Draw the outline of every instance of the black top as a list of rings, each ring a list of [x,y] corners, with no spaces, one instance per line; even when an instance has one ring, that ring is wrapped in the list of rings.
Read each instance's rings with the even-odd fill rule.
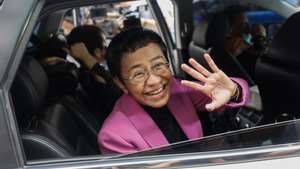
[[[174,116],[172,115],[167,106],[165,106],[161,108],[152,108],[147,106],[143,106],[143,107],[147,113],[148,113],[167,139],[169,143],[173,143],[183,141],[188,139],[176,120]]]
[[[110,72],[107,70],[102,66],[98,64],[95,64],[91,70],[89,71],[83,68],[81,71],[80,80],[83,87],[86,90],[89,97],[89,101],[93,108],[92,108],[94,113],[96,113],[97,117],[102,119],[103,120],[107,117],[112,110],[115,103],[120,96],[121,96],[122,92],[113,82],[111,75],[110,77]],[[102,77],[106,82],[107,83],[103,83],[99,82],[93,77],[93,73]]]

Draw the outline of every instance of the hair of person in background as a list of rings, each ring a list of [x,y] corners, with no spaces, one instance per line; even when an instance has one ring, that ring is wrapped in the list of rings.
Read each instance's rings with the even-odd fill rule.
[[[90,54],[94,56],[96,48],[98,48],[101,50],[105,49],[105,39],[103,31],[98,27],[97,26],[89,25],[84,25],[76,27],[75,27],[67,37],[67,41],[69,46],[72,46],[73,44],[81,42],[84,43]]]

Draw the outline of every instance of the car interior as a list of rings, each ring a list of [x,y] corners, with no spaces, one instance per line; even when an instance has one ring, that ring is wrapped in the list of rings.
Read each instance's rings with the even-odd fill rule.
[[[124,7],[123,11],[119,11],[120,17],[110,16],[114,22],[102,19],[110,13],[103,9],[114,9],[107,6],[114,6],[110,4],[80,4],[76,6],[69,5],[59,10],[45,8],[46,12],[41,15],[28,44],[10,91],[15,111],[23,147],[27,160],[55,159],[68,158],[79,156],[86,156],[101,155],[97,141],[97,133],[108,114],[95,106],[80,83],[77,66],[71,62],[60,62],[47,66],[43,65],[41,56],[45,47],[45,41],[49,38],[55,36],[63,36],[59,40],[63,42],[66,35],[80,20],[73,20],[74,16],[78,16],[79,7],[92,7],[93,11],[91,23],[99,26],[106,31],[107,45],[118,30],[113,30],[111,25],[127,19],[134,18],[140,8],[130,9],[130,7]],[[215,114],[202,113],[202,118],[205,128],[205,136],[253,127],[260,125],[299,118],[297,110],[297,99],[300,93],[297,88],[300,84],[297,75],[299,71],[297,66],[299,61],[297,57],[299,53],[297,41],[300,37],[299,28],[300,15],[297,13],[289,17],[284,16],[279,19],[270,20],[266,23],[262,23],[256,18],[264,17],[258,14],[254,16],[254,12],[269,11],[271,10],[245,3],[238,5],[243,5],[251,15],[250,22],[259,22],[267,28],[268,40],[265,52],[253,65],[255,76],[251,76],[239,61],[234,57],[226,52],[223,45],[226,34],[230,29],[227,18],[218,10],[213,7],[197,13],[201,19],[193,21],[194,27],[188,44],[184,47],[188,54],[188,58],[193,57],[201,64],[208,68],[203,56],[204,53],[210,53],[218,66],[229,76],[244,78],[249,84],[252,98],[250,105],[237,109]],[[154,25],[147,22],[150,29],[160,32],[159,24]],[[200,1],[193,4],[200,9],[202,5]],[[283,24],[276,31],[271,28]],[[229,6],[219,5],[222,10]],[[178,67],[179,63],[170,63]],[[127,24],[134,24],[131,19]],[[173,49],[169,45],[169,51]],[[169,58],[174,54],[171,52]],[[105,158],[111,156],[101,156]]]
[[[97,142],[97,135],[102,123],[105,119],[104,112],[94,107],[98,105],[93,105],[85,90],[82,86],[79,81],[78,69],[74,63],[65,61],[47,65],[42,62],[45,51],[58,49],[60,44],[66,39],[61,31],[62,22],[68,22],[73,11],[63,9],[53,13],[41,20],[37,30],[38,34],[33,33],[11,89],[11,94],[15,109],[21,137],[27,160],[59,158],[67,158],[77,156],[97,155],[101,154]],[[94,10],[92,15],[93,23],[104,26],[95,22],[103,17],[104,13],[103,8],[93,8]],[[127,16],[135,11],[121,11],[123,22],[130,23],[133,18]],[[59,57],[65,57],[66,53],[52,52],[49,53]],[[109,42],[112,30],[104,29]],[[56,39],[52,44],[48,43],[47,39]],[[64,38],[54,38],[62,36]],[[116,18],[115,21],[121,18]]]

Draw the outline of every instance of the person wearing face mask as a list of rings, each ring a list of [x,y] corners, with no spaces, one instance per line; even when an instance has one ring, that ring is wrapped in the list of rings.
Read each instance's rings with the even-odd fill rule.
[[[261,24],[256,24],[251,26],[251,43],[252,45],[244,51],[243,52],[243,53],[236,57],[239,62],[245,69],[250,76],[254,81],[256,80],[255,75],[255,67],[257,59],[261,57],[264,53],[265,55],[265,50],[267,45],[266,38],[266,31],[265,27]]]
[[[254,53],[260,56],[261,55],[265,52],[265,49],[267,45],[267,35],[266,28],[261,24],[256,24],[251,26],[251,31],[253,46]]]
[[[209,55],[205,53],[204,57],[208,64],[211,70],[207,70],[193,59],[188,60],[192,67],[185,64],[181,65],[182,70],[192,76],[196,81],[181,80],[173,77],[169,68],[166,46],[160,36],[153,31],[142,28],[134,28],[124,31],[114,37],[109,46],[106,54],[108,66],[115,82],[119,88],[123,91],[123,95],[117,101],[112,112],[105,121],[98,135],[98,141],[100,149],[104,154],[113,153],[129,153],[162,146],[181,141],[203,137],[201,121],[197,113],[205,111],[221,111],[227,108],[239,107],[245,104],[249,101],[249,92],[247,82],[241,79],[235,78],[230,78],[221,70],[216,65]]]
[[[95,107],[95,112],[99,112],[100,109],[102,114],[96,114],[103,119],[110,113],[115,102],[121,94],[121,92],[114,84],[111,76],[106,65],[105,57],[105,37],[103,31],[99,27],[91,25],[82,25],[84,26],[79,26],[73,29],[67,37],[68,49],[67,48],[68,53],[80,63],[80,81],[83,87],[87,92],[90,99]]]

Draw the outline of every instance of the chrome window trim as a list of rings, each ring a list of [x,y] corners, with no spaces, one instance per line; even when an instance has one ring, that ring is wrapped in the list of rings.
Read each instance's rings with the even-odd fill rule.
[[[300,154],[300,143],[294,143],[288,144],[275,146],[252,148],[234,150],[209,152],[185,154],[171,155],[156,156],[150,157],[128,158],[112,159],[107,159],[107,161],[100,160],[97,158],[75,158],[70,161],[74,163],[72,164],[66,160],[61,160],[61,163],[59,165],[55,164],[40,164],[36,163],[36,166],[29,166],[26,168],[49,168],[50,166],[54,168],[82,168],[86,167],[89,168],[98,167],[121,166],[127,167],[128,166],[136,167],[138,166],[143,167],[146,165],[153,166],[170,162],[183,162],[196,161],[196,165],[204,165],[225,164],[242,162],[249,161],[253,161],[265,159],[284,158],[284,157],[299,156]],[[205,163],[205,161],[223,158],[232,158],[223,163]],[[248,156],[255,156],[258,158],[244,158]],[[201,159],[203,164],[198,163]]]
[[[264,160],[277,159],[291,157],[300,156],[300,141],[299,143],[287,144],[275,146],[270,146],[255,148],[238,149],[232,150],[222,151],[202,152],[200,153],[178,154],[142,157],[136,157],[128,158],[120,156],[119,158],[102,159],[88,158],[80,158],[69,160],[60,160],[59,166],[55,163],[50,164],[45,161],[42,163],[35,162],[26,168],[33,169],[42,168],[60,168],[62,167],[67,169],[80,168],[96,168],[116,166],[124,168],[137,168],[148,167],[163,166],[167,164],[175,164],[170,167],[181,167],[202,166],[221,165],[237,163],[250,162]]]

